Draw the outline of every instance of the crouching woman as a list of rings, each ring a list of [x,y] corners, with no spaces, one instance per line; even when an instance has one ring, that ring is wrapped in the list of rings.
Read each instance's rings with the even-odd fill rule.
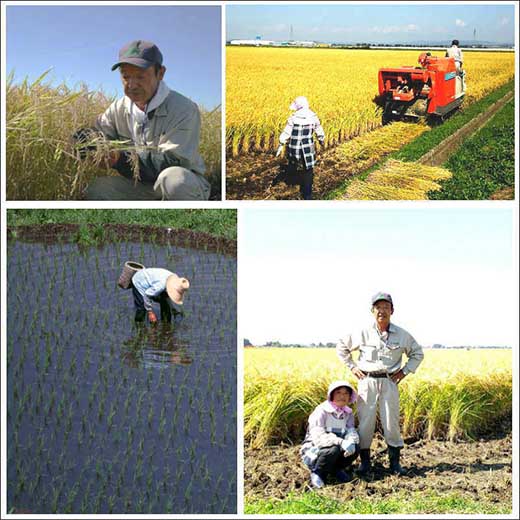
[[[352,386],[345,381],[335,381],[329,385],[326,401],[317,406],[309,417],[307,432],[300,453],[305,464],[311,470],[311,483],[313,487],[320,488],[324,486],[329,475],[335,476],[338,482],[343,483],[349,482],[352,478],[351,465],[359,454],[359,437],[354,425],[354,416],[352,410],[348,405],[356,401],[357,395]]]

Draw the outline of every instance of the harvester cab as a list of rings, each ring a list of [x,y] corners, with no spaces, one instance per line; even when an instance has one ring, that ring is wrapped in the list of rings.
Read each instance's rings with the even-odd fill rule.
[[[465,92],[464,71],[458,71],[453,58],[432,56],[429,52],[420,54],[418,61],[420,67],[404,66],[397,68],[383,68],[379,70],[378,79],[379,95],[375,98],[376,103],[383,107],[383,125],[393,120],[417,120],[432,117],[443,118],[461,105]]]

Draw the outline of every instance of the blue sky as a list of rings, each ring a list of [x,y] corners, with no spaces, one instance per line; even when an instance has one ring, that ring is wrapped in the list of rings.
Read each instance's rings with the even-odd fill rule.
[[[240,312],[241,332],[255,344],[271,340],[309,342],[336,341],[344,334],[370,322],[370,296],[381,290],[391,293],[396,303],[395,322],[410,330],[422,344],[442,343],[446,345],[512,345],[518,326],[513,258],[512,211],[508,209],[440,208],[413,209],[385,208],[380,206],[369,209],[320,209],[307,210],[247,209],[240,214]]]
[[[421,40],[450,41],[455,38],[462,40],[473,40],[473,32],[476,28],[476,39],[511,44],[514,40],[514,7],[510,5],[429,5],[421,2],[416,5],[322,5],[230,5],[226,7],[226,39],[242,38],[247,39],[261,36],[265,39],[289,39],[292,24],[294,39],[339,42],[395,42],[403,43]]]
[[[15,70],[17,79],[27,77],[34,79],[46,70],[52,67],[51,78],[57,83],[65,80],[70,87],[83,81],[92,89],[103,88],[107,94],[123,95],[118,71],[111,72],[111,67],[117,60],[119,49],[128,42],[137,39],[150,40],[157,44],[163,54],[164,64],[167,68],[165,80],[169,86],[209,109],[221,103],[221,6],[17,6],[9,5],[6,9],[7,45],[7,71]]]

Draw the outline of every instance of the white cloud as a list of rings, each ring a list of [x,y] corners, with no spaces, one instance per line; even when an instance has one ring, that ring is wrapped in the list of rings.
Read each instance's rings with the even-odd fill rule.
[[[369,32],[384,34],[396,33],[400,33],[415,32],[419,31],[419,27],[414,24],[409,24],[402,26],[374,26],[368,29]]]
[[[465,27],[467,25],[464,21],[460,19],[456,19],[455,24],[456,26],[461,27]]]
[[[507,17],[504,17],[499,20],[499,24],[502,26],[508,25],[510,21],[511,20]]]
[[[349,27],[343,27],[339,26],[341,27],[332,27],[327,31],[334,34],[348,34],[353,32],[353,28]]]

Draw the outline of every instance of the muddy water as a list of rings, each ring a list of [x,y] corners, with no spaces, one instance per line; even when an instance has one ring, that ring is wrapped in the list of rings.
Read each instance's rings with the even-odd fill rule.
[[[8,510],[28,510],[34,513],[236,513],[236,257],[175,246],[123,242],[106,246],[82,248],[66,243],[48,245],[10,241],[8,248],[7,354],[8,370]],[[115,285],[125,260],[137,261],[148,267],[165,267],[190,280],[191,286],[184,303],[184,317],[177,317],[172,324],[160,323],[155,327],[135,325],[132,292]]]

